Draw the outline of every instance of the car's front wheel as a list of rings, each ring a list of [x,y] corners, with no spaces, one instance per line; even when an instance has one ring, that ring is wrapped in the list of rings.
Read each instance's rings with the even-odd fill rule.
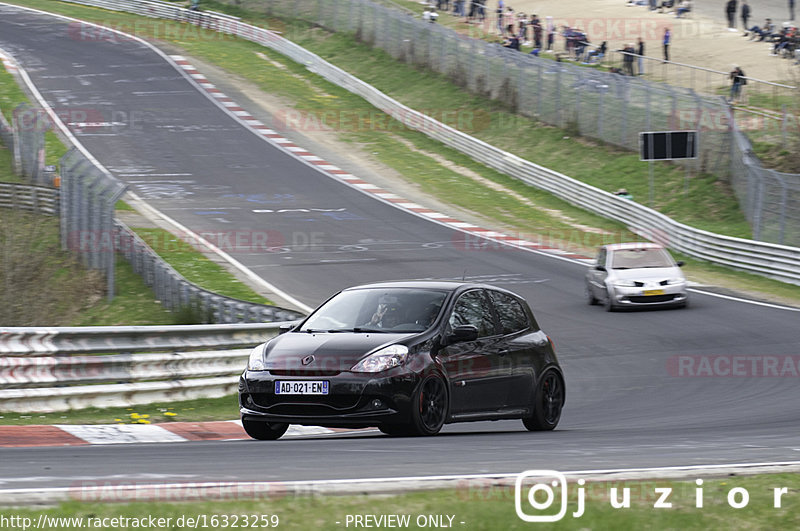
[[[590,285],[587,283],[585,290],[586,298],[588,304],[593,306],[598,304],[598,300],[594,295],[593,291]]]
[[[410,433],[416,435],[434,435],[440,431],[446,419],[449,404],[446,386],[443,378],[437,374],[427,376],[418,387],[412,402],[412,419]]]
[[[559,421],[565,397],[565,391],[563,381],[556,371],[550,370],[543,375],[540,380],[535,393],[530,416],[523,418],[524,426],[531,431],[542,431],[553,430],[557,425]]]
[[[288,430],[289,424],[287,423],[270,423],[268,422],[243,419],[242,424],[245,431],[251,438],[259,440],[277,440]]]
[[[616,310],[616,306],[615,306],[613,301],[614,299],[612,294],[610,290],[608,291],[607,292],[606,297],[604,300],[604,306],[605,310],[609,312],[613,312]]]

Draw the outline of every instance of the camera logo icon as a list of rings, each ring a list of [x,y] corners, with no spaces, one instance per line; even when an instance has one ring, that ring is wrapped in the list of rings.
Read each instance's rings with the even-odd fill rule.
[[[566,478],[562,473],[552,470],[527,470],[518,475],[515,484],[515,508],[518,517],[527,522],[555,522],[560,520],[565,516],[567,509],[568,495]],[[560,502],[557,513],[553,511],[554,501],[560,496]]]

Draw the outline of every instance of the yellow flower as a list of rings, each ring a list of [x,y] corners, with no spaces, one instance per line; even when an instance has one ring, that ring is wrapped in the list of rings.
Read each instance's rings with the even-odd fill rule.
[[[140,415],[139,414],[134,412],[135,413],[131,413],[130,415],[132,419],[139,419],[140,417]]]
[[[143,419],[146,419],[150,417],[149,414],[143,414],[145,415],[141,415],[142,420]]]
[[[120,422],[123,420],[119,418],[115,418],[114,421],[116,422]]]
[[[169,411],[168,411],[163,414],[166,416],[168,416],[173,417],[177,415],[176,413]]]
[[[143,419],[139,419],[138,422],[138,423],[143,424],[150,424],[151,422],[147,420]]]

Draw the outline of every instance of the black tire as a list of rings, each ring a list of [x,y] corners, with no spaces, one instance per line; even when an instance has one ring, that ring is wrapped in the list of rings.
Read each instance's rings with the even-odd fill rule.
[[[599,301],[598,300],[594,295],[590,285],[587,284],[585,290],[587,303],[591,306],[597,305]]]
[[[259,421],[243,419],[242,424],[246,432],[251,438],[259,440],[277,440],[288,430],[289,424],[287,423],[271,423],[263,421]]]
[[[604,305],[603,303],[604,309],[608,312],[613,312],[616,310],[616,306],[613,303],[613,298],[610,292],[607,292],[606,297],[604,300]]]
[[[538,384],[534,398],[531,415],[522,419],[524,426],[531,431],[547,431],[552,430],[558,425],[565,398],[565,391],[564,382],[556,371],[550,370],[543,374]]]
[[[411,428],[407,425],[397,425],[393,424],[391,425],[382,425],[377,428],[382,432],[387,435],[394,436],[406,436],[411,434]]]
[[[449,402],[446,385],[444,379],[438,375],[429,375],[420,383],[414,395],[412,403],[412,421],[407,432],[412,435],[428,436],[437,434],[444,424],[448,414]]]

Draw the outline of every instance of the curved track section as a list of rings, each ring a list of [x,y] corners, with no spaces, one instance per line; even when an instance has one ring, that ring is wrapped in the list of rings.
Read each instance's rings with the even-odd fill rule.
[[[0,484],[6,488],[66,485],[87,478],[131,481],[312,479],[431,474],[516,472],[528,468],[603,468],[796,460],[800,394],[795,312],[696,294],[688,310],[607,314],[583,303],[583,265],[497,245],[479,251],[463,244],[464,234],[398,209],[349,187],[269,144],[223,112],[160,55],[139,41],[89,42],[76,38],[68,21],[0,5],[0,46],[17,57],[47,101],[64,116],[79,116],[71,111],[95,113],[104,124],[88,127],[73,120],[72,131],[101,162],[154,207],[199,233],[246,234],[267,231],[277,245],[270,253],[245,244],[227,249],[234,258],[307,304],[314,305],[342,287],[367,281],[406,278],[470,278],[508,287],[528,297],[541,325],[554,339],[567,379],[568,401],[557,432],[528,434],[517,421],[448,426],[437,438],[399,439],[368,433],[262,443],[254,441],[191,442],[168,445],[122,445],[61,448],[5,448]]]

